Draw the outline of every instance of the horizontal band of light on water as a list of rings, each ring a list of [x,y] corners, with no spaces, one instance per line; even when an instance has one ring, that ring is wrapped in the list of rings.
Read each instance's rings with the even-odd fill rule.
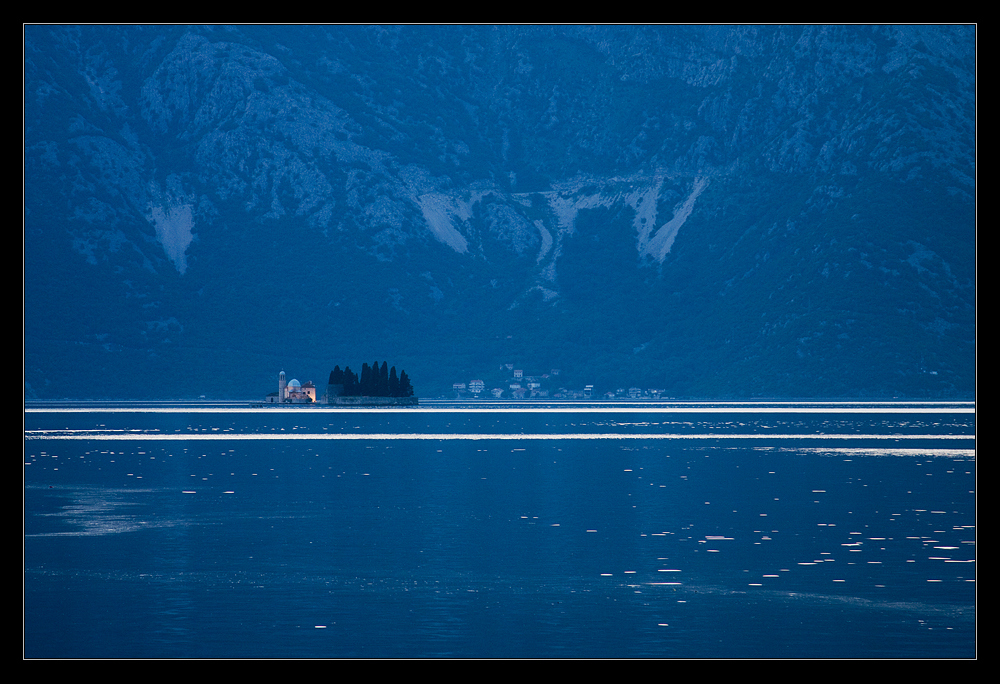
[[[966,407],[945,407],[935,408],[923,406],[868,407],[832,406],[825,407],[803,406],[776,407],[772,406],[757,407],[746,405],[734,405],[730,407],[715,406],[709,407],[656,407],[652,406],[624,407],[556,408],[546,406],[525,407],[461,408],[439,407],[382,408],[378,407],[315,407],[311,406],[263,408],[238,407],[172,407],[44,408],[26,408],[25,413],[169,413],[195,414],[202,413],[254,414],[294,413],[307,415],[317,413],[338,413],[342,414],[375,413],[385,414],[392,413],[539,413],[702,413],[706,414],[721,413],[806,414],[816,413],[855,414],[932,414],[936,413],[973,414],[977,409]]]
[[[161,433],[41,430],[25,432],[25,439],[100,440],[198,441],[257,440],[450,440],[718,440],[769,440],[773,441],[808,440],[958,440],[975,441],[975,435],[946,435],[860,434],[730,434],[722,433],[676,434],[581,433],[537,434],[497,433],[332,433],[264,433],[260,434],[220,433],[185,433],[165,434]]]

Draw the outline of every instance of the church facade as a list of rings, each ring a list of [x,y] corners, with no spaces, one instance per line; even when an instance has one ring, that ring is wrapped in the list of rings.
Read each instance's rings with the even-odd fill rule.
[[[286,382],[286,375],[283,370],[279,373],[278,380],[278,391],[268,394],[264,401],[267,403],[314,403],[316,400],[316,391],[313,381],[308,381],[303,384],[296,379]]]

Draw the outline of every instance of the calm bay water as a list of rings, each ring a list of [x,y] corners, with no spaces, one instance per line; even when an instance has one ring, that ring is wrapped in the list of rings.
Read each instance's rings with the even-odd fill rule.
[[[24,415],[24,635],[26,657],[974,657],[976,588],[975,414],[973,404],[553,404],[541,406],[439,403],[412,410],[250,409],[234,406],[29,406]]]

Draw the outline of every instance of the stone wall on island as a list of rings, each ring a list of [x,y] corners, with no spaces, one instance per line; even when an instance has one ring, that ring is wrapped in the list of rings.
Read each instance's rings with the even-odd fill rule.
[[[338,396],[336,397],[329,397],[328,402],[331,405],[346,406],[418,406],[418,397],[379,397],[357,396]]]

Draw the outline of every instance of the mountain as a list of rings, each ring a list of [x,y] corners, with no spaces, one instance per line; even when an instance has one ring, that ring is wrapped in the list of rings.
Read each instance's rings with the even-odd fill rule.
[[[26,398],[259,398],[274,388],[277,371],[319,382],[338,363],[390,358],[408,370],[418,395],[433,397],[509,362],[539,374],[558,367],[566,388],[656,387],[675,397],[971,397],[975,393],[976,177],[976,34],[974,26],[401,26],[25,26],[24,33],[24,367]]]

